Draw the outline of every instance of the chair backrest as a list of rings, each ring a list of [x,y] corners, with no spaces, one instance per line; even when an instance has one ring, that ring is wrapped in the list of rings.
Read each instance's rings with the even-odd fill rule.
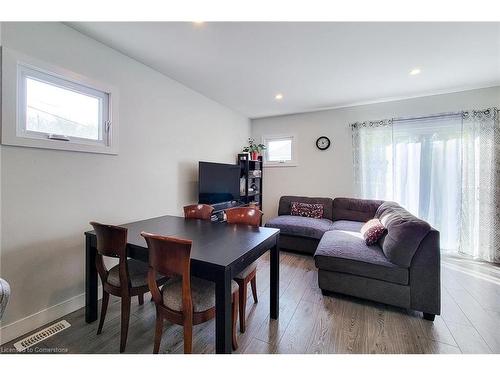
[[[145,238],[149,251],[149,266],[155,270],[165,275],[176,275],[187,276],[190,272],[190,254],[192,242],[193,241],[172,237],[163,236],[145,232],[141,232],[141,235]]]
[[[148,284],[154,300],[156,304],[162,304],[162,299],[160,291],[156,282],[158,272],[166,276],[182,276],[182,298],[184,311],[191,311],[192,305],[190,282],[190,256],[192,241],[178,238],[158,235],[145,232],[140,233],[145,238],[149,251],[149,261]]]
[[[238,207],[225,210],[227,217],[227,222],[230,224],[245,224],[253,226],[259,226],[262,218],[263,212],[256,208],[252,207]]]
[[[127,245],[127,229],[122,227],[98,223],[96,222],[90,222],[96,232],[97,244],[96,268],[103,284],[107,282],[108,272],[103,260],[103,256],[119,258],[119,270],[120,288],[124,291],[131,287],[130,279],[128,271],[126,247]]]
[[[125,259],[126,257],[127,232],[126,228],[94,222],[90,222],[96,232],[97,242],[97,250],[98,254],[110,257]]]
[[[184,212],[185,218],[191,219],[195,219],[210,220],[211,218],[212,213],[214,209],[212,206],[204,204],[192,204],[194,205],[189,205],[184,207]]]

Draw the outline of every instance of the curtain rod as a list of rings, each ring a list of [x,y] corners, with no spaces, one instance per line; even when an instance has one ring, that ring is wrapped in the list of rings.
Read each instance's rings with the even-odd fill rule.
[[[462,116],[462,112],[447,112],[449,113],[445,113],[430,115],[425,116],[409,117],[405,117],[393,118],[392,121],[395,122],[402,121],[421,120],[437,118],[442,117],[449,117]]]
[[[465,113],[476,112],[482,112],[486,111],[491,110],[498,114],[500,111],[498,107],[491,107],[482,110],[476,111],[468,111],[448,112],[430,115],[423,116],[409,117],[401,117],[389,119],[380,120],[376,121],[365,121],[375,124],[386,121],[391,121],[392,123],[396,122],[420,120],[430,119],[444,117],[458,117],[458,116],[462,117]],[[361,122],[350,123],[350,127],[354,127]]]

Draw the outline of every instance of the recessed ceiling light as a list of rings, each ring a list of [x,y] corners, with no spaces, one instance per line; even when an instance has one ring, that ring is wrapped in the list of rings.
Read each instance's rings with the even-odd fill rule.
[[[279,93],[275,95],[275,99],[278,100],[282,100],[283,98],[283,94]]]
[[[193,21],[194,24],[198,26],[199,25],[201,25],[205,23],[204,21]]]
[[[409,74],[412,75],[417,75],[421,73],[421,69],[419,68],[415,68],[411,70]]]

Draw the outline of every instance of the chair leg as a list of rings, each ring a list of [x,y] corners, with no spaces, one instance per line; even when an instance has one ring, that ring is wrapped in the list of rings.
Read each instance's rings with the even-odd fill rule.
[[[123,353],[125,350],[127,339],[129,322],[130,314],[130,307],[131,301],[130,297],[122,297],[121,304],[121,332],[120,349],[120,353]]]
[[[238,313],[238,307],[239,293],[237,290],[234,294],[233,292],[232,301],[232,344],[233,350],[237,350],[238,348],[237,338],[236,331],[236,324]]]
[[[247,286],[243,279],[242,281],[238,281],[239,289],[239,310],[240,332],[244,333],[246,329],[246,310],[247,290]]]
[[[256,280],[256,275],[254,275],[254,277],[250,280],[252,292],[253,297],[254,301],[254,303],[258,303],[257,291]]]
[[[193,328],[192,321],[192,316],[191,319],[185,319],[184,324],[184,354],[191,354],[192,352],[192,332]]]
[[[155,330],[154,345],[153,354],[158,354],[161,342],[163,327],[163,317],[157,310],[156,317],[156,323]]]
[[[138,297],[138,301],[139,305],[143,305],[144,303],[144,294],[139,294]]]
[[[109,293],[105,291],[103,291],[103,294],[101,304],[101,313],[100,320],[97,332],[98,335],[101,334],[105,318],[107,310],[109,299]]]

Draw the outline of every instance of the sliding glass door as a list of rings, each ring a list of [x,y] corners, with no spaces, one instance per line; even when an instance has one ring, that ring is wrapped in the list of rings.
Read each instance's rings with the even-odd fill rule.
[[[445,251],[457,251],[459,244],[459,240],[461,192],[461,115],[437,117],[393,121],[393,151],[394,179],[392,199],[400,203],[416,216],[425,220],[441,232],[441,248]]]
[[[429,222],[432,226],[440,231],[442,252],[458,252],[494,262],[500,262],[500,233],[498,229],[500,222],[500,132],[497,109],[483,110],[407,119],[396,119],[352,124],[353,138],[355,183],[359,196],[363,198],[390,200],[396,201],[415,215]]]

